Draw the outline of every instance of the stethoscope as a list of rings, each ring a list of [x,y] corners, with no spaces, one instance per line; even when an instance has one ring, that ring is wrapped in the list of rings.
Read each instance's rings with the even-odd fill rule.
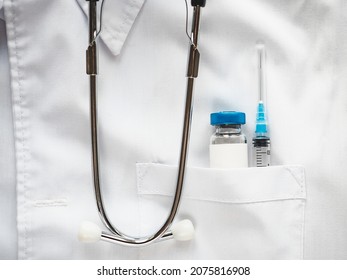
[[[185,110],[178,171],[176,189],[170,213],[165,222],[156,233],[145,237],[134,237],[126,235],[117,229],[110,221],[105,210],[101,190],[99,175],[98,144],[97,107],[97,89],[96,78],[98,73],[97,68],[97,45],[96,40],[102,28],[97,33],[97,2],[100,0],[87,0],[89,3],[89,46],[87,50],[87,73],[90,78],[90,102],[92,153],[93,178],[96,202],[100,218],[104,225],[109,229],[110,233],[104,232],[96,225],[89,222],[85,222],[81,225],[79,233],[79,239],[84,242],[95,242],[100,240],[122,245],[135,246],[147,245],[156,242],[167,240],[173,238],[180,241],[184,241],[191,240],[194,235],[194,226],[190,220],[183,220],[177,223],[173,224],[175,218],[180,204],[185,174],[188,148],[190,132],[191,122],[194,80],[198,75],[199,64],[198,37],[201,11],[201,7],[205,6],[207,0],[191,0],[191,4],[194,8],[192,24],[192,31],[191,36],[187,34],[190,39],[190,44],[187,74],[187,82]],[[101,5],[103,6],[104,0]]]

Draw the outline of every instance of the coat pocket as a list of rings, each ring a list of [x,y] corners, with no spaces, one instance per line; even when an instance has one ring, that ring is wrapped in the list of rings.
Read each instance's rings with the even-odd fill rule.
[[[174,240],[158,243],[148,247],[141,248],[139,257],[143,259],[303,259],[304,214],[306,198],[304,168],[299,166],[274,166],[263,168],[222,169],[194,168],[187,168],[181,204],[176,220],[187,218],[191,219],[196,229],[195,237],[192,241],[180,242]],[[161,226],[168,215],[175,190],[177,167],[158,164],[146,163],[138,163],[137,168],[137,182],[140,210],[140,226],[142,234],[150,234]]]

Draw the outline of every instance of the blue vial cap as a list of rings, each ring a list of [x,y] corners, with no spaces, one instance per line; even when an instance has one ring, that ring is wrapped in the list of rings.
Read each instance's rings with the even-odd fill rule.
[[[241,125],[246,123],[246,117],[245,113],[241,112],[229,111],[221,111],[223,112],[219,112],[211,113],[210,118],[210,123],[212,126],[219,125],[239,124],[241,124]]]

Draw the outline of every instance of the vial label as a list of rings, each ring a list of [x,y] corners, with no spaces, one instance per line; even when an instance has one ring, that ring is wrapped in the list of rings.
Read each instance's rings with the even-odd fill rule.
[[[246,143],[234,143],[232,144],[210,144],[210,168],[248,168],[248,152]]]

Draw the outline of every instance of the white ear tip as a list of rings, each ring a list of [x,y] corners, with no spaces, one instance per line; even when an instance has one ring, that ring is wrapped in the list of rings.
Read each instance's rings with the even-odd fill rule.
[[[99,241],[101,237],[101,230],[96,224],[86,221],[80,225],[78,236],[79,241],[87,243],[91,243]]]
[[[186,219],[172,225],[171,229],[174,239],[180,241],[188,241],[192,239],[193,239],[195,230],[194,227],[193,223],[190,220]]]

